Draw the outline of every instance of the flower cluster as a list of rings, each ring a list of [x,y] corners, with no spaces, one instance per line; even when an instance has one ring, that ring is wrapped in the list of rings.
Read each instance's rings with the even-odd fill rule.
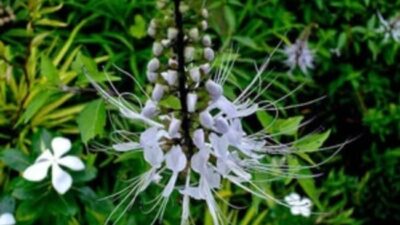
[[[380,26],[379,27],[376,31],[379,33],[384,35],[384,40],[387,41],[392,38],[394,41],[399,42],[400,42],[400,17],[396,17],[389,20],[384,19],[382,15],[379,13],[378,12],[378,17],[380,22]]]
[[[2,3],[1,1],[0,4],[0,27],[9,23],[15,20],[16,19],[15,15],[13,11],[9,6],[5,7]]]
[[[0,215],[0,225],[15,225],[16,223],[14,216],[10,213],[5,213]]]
[[[303,73],[307,73],[309,69],[313,69],[314,67],[314,55],[313,51],[309,48],[307,40],[300,38],[296,40],[294,44],[289,45],[285,47],[284,52],[287,58],[285,62],[285,63],[290,69],[290,71],[294,70],[297,67],[299,67]]]
[[[291,212],[294,215],[300,215],[305,217],[309,217],[311,214],[311,209],[312,205],[311,201],[307,198],[302,198],[296,193],[292,193],[284,198],[285,202],[290,206]]]
[[[34,164],[27,168],[23,173],[23,177],[28,180],[34,182],[38,182],[44,180],[46,177],[51,166],[52,172],[52,184],[56,191],[60,194],[64,194],[71,188],[73,180],[71,176],[61,168],[64,167],[68,168],[74,171],[81,171],[85,169],[85,165],[83,163],[78,157],[74,156],[64,156],[71,148],[71,143],[68,139],[60,137],[55,137],[51,143],[52,151],[48,149],[43,152],[36,160]]]
[[[288,207],[292,206],[265,193],[255,180],[253,173],[268,174],[276,178],[297,177],[296,170],[287,165],[277,166],[264,163],[269,153],[289,153],[293,151],[291,144],[283,144],[274,138],[280,134],[268,134],[266,129],[250,134],[242,127],[243,119],[261,110],[276,110],[276,105],[286,97],[273,101],[259,99],[270,86],[263,83],[262,78],[268,64],[268,60],[260,67],[249,84],[236,99],[230,99],[224,96],[223,86],[228,80],[233,63],[229,63],[215,73],[210,73],[215,54],[210,36],[205,33],[208,27],[208,11],[204,8],[190,7],[190,1],[177,1],[159,0],[157,5],[161,11],[160,15],[151,20],[147,33],[156,40],[153,45],[153,57],[147,65],[147,79],[153,86],[151,94],[144,93],[148,98],[144,105],[132,105],[127,97],[138,99],[140,98],[130,93],[120,93],[113,87],[119,97],[112,96],[98,84],[87,74],[88,78],[103,97],[118,109],[122,116],[131,120],[140,121],[147,125],[146,130],[139,134],[125,130],[116,132],[122,136],[118,142],[113,145],[113,149],[119,152],[136,151],[143,151],[143,158],[151,166],[148,171],[133,179],[131,184],[116,195],[125,195],[110,216],[107,222],[126,204],[128,205],[116,221],[133,205],[139,194],[145,191],[153,182],[163,187],[159,195],[155,199],[153,209],[158,209],[153,222],[161,218],[172,193],[175,191],[182,196],[182,225],[188,224],[190,215],[189,205],[191,200],[205,201],[215,225],[224,224],[228,221],[223,217],[215,199],[215,194],[221,187],[222,180],[225,179],[246,191],[258,197],[271,200]],[[312,66],[312,55],[305,42],[299,41],[287,52],[295,56],[289,60],[305,70]],[[178,99],[178,104],[170,99]]]

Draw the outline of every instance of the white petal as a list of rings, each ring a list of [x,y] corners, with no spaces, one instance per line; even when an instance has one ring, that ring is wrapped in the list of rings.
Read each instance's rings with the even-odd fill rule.
[[[66,153],[71,149],[71,142],[69,139],[62,137],[57,137],[52,140],[51,144],[54,155],[57,158],[59,158]]]
[[[165,89],[163,85],[157,84],[156,84],[154,88],[152,93],[152,97],[153,101],[159,102],[157,101],[159,101],[163,98]]]
[[[49,168],[51,164],[50,161],[45,161],[43,162],[39,162],[32,165],[26,169],[23,173],[23,177],[27,180],[35,182],[40,181],[41,181],[46,178],[48,171]]]
[[[169,135],[174,138],[179,136],[179,131],[181,127],[181,122],[182,124],[181,120],[179,120],[175,118],[173,118],[170,123],[168,131]]]
[[[224,137],[220,137],[217,135],[213,133],[209,136],[209,137],[212,147],[217,157],[221,158],[225,158],[229,155],[228,148],[229,145],[227,139]]]
[[[161,165],[164,160],[164,154],[162,150],[159,146],[145,146],[144,149],[144,157],[147,162],[153,167],[157,168],[161,167]]]
[[[38,163],[38,162],[51,161],[53,158],[53,156],[50,150],[45,150],[36,160],[35,162]]]
[[[141,147],[139,143],[133,142],[127,142],[125,143],[121,143],[115,144],[113,145],[113,149],[120,152],[124,152],[128,151],[135,150],[139,149]]]
[[[198,152],[193,155],[191,159],[191,168],[196,172],[200,174],[204,173],[209,159],[209,154],[208,150],[203,148]]]
[[[72,184],[72,177],[58,166],[59,165],[55,164],[52,167],[52,184],[55,189],[58,193],[62,195],[64,194],[71,188]]]
[[[204,148],[205,144],[205,137],[204,130],[202,129],[197,129],[193,134],[193,142],[195,146],[199,149],[200,149]]]
[[[305,207],[303,208],[301,208],[301,215],[305,217],[309,217],[311,214],[311,210],[309,208]]]
[[[181,193],[181,194],[190,196],[192,198],[198,200],[204,199],[204,197],[201,192],[199,187],[187,187],[179,192]]]
[[[145,117],[148,118],[150,118],[154,117],[157,113],[157,107],[155,103],[151,100],[147,100],[145,105],[142,110],[141,114]]]
[[[215,130],[220,133],[223,134],[228,132],[229,130],[229,125],[226,119],[225,119],[221,117],[220,117],[216,119],[215,120]]]
[[[178,174],[177,173],[173,173],[173,174],[170,179],[167,185],[164,189],[162,193],[162,196],[167,197],[169,197],[173,191],[174,188],[178,177]]]
[[[214,124],[214,120],[211,114],[207,111],[202,111],[204,112],[201,112],[199,116],[200,118],[200,124],[205,128],[211,129],[212,128]]]
[[[171,170],[176,173],[181,172],[186,167],[187,163],[187,159],[185,155],[182,150],[182,148],[178,145],[179,146],[174,146],[166,155],[166,164],[167,168]]]
[[[199,83],[201,79],[200,69],[197,67],[193,67],[195,68],[192,68],[189,72],[191,78],[195,83]]]
[[[16,222],[14,216],[10,213],[5,213],[1,215],[0,216],[0,225],[12,225],[16,224]]]
[[[169,86],[173,86],[177,84],[177,81],[176,83],[178,76],[178,75],[177,71],[173,70],[168,70],[168,72],[165,72],[161,73],[161,75],[166,82],[167,82]]]
[[[291,207],[291,211],[292,215],[300,215],[301,213],[301,207]]]
[[[68,168],[75,171],[80,171],[85,169],[85,165],[84,164],[78,157],[74,156],[67,156],[62,158],[58,161],[59,163],[59,164]]]
[[[210,95],[213,100],[215,101],[219,99],[222,95],[223,94],[223,90],[221,86],[221,85],[218,84],[211,79],[207,81],[205,85],[206,89]]]
[[[188,112],[192,113],[195,112],[196,108],[196,106],[198,98],[197,94],[191,93],[190,92],[187,96],[187,108]]]

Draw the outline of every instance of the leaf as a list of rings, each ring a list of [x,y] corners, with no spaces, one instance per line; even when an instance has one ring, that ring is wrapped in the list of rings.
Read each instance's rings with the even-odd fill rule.
[[[18,124],[22,119],[24,123],[27,123],[38,111],[38,110],[44,106],[54,92],[53,91],[45,90],[44,90],[39,93],[39,94],[35,96],[31,102],[29,104],[26,110],[22,116]]]
[[[104,102],[100,99],[92,102],[87,105],[82,111],[78,117],[77,121],[82,140],[85,144],[91,139],[98,135],[103,134],[106,120],[106,111]]]
[[[181,109],[181,105],[180,100],[178,97],[172,95],[165,98],[158,103],[164,107],[172,109],[177,110]]]
[[[146,23],[144,19],[141,15],[135,15],[134,22],[135,20],[135,24],[129,28],[129,33],[134,37],[138,39],[140,39],[146,37],[147,34],[146,29]]]
[[[326,131],[326,132],[318,134],[311,134],[302,138],[295,143],[294,146],[296,150],[303,153],[306,152],[314,152],[318,150],[327,139],[328,138],[330,134],[330,130]]]
[[[0,214],[5,212],[9,212],[10,213],[14,212],[15,208],[15,200],[12,198],[8,196],[6,196],[1,198],[0,199]]]
[[[50,83],[54,84],[58,84],[60,81],[57,68],[53,65],[52,61],[46,55],[42,55],[41,60],[41,71],[42,75],[46,77]]]
[[[2,151],[0,156],[0,160],[2,160],[4,164],[11,168],[20,172],[21,172],[25,169],[31,164],[30,161],[27,156],[26,156],[20,151],[16,149],[9,149]]]

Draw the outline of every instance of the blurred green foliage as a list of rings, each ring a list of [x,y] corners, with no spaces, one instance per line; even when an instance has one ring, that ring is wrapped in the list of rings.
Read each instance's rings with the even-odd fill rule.
[[[325,95],[327,99],[311,105],[282,111],[280,119],[270,127],[271,114],[258,113],[258,121],[272,132],[284,132],[287,138],[294,139],[323,125],[332,129],[328,145],[342,143],[348,138],[359,137],[326,164],[306,173],[324,173],[316,179],[287,179],[272,185],[266,182],[263,187],[267,193],[277,193],[281,197],[293,191],[307,194],[313,201],[315,214],[309,218],[293,217],[287,208],[255,198],[226,184],[220,194],[225,200],[244,207],[232,208],[220,201],[222,210],[232,224],[245,225],[314,224],[396,224],[400,221],[398,201],[400,188],[399,168],[400,154],[400,91],[399,44],[392,40],[387,41],[375,31],[379,25],[378,11],[386,18],[398,17],[400,1],[342,0],[314,0],[310,1],[274,0],[208,0],[212,36],[220,53],[216,66],[227,59],[230,49],[239,50],[231,56],[237,61],[229,87],[225,90],[228,96],[234,96],[239,89],[234,85],[249,83],[255,62],[260,63],[278,47],[277,52],[272,57],[270,65],[271,76],[264,78],[273,84],[272,90],[263,94],[266,99],[274,99],[289,93],[298,85],[306,84],[299,92],[289,97],[289,104],[296,104]],[[117,73],[113,65],[126,69],[145,85],[145,65],[150,57],[152,40],[146,35],[147,23],[156,12],[153,1],[128,0],[3,0],[3,4],[12,6],[17,20],[0,27],[0,212],[13,211],[19,224],[102,224],[116,203],[99,199],[124,188],[124,181],[138,174],[147,167],[136,152],[119,155],[87,152],[83,146],[96,137],[109,137],[113,125],[136,127],[113,118],[106,122],[106,108],[81,71],[85,67],[98,82],[107,82],[104,70],[109,72],[111,78],[121,90],[141,93],[133,81]],[[74,189],[64,196],[57,195],[48,183],[34,184],[24,181],[19,174],[36,158],[40,151],[39,142],[48,142],[54,135],[63,135],[75,140],[73,151],[83,157],[88,168],[83,174],[74,174]],[[306,75],[296,70],[290,76],[282,62],[285,58],[280,50],[283,46],[294,42],[304,29],[312,24],[318,26],[311,31],[309,43],[316,56],[316,68]],[[144,213],[152,196],[151,191],[140,198],[138,207],[132,208],[119,224],[146,224],[153,219],[151,215]],[[327,138],[327,133],[312,135],[296,147],[316,150]],[[212,224],[210,216],[200,204],[194,204],[191,215],[197,224]],[[178,224],[180,212],[177,201],[171,201],[171,207],[167,208],[164,224]],[[331,153],[322,152],[314,154],[312,159],[303,154],[289,161],[296,165],[303,162],[324,161]],[[300,122],[317,116],[305,129]],[[277,163],[274,158],[268,163]]]

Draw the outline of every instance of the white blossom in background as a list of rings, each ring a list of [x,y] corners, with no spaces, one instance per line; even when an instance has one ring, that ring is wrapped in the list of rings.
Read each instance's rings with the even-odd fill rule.
[[[307,74],[308,70],[314,68],[314,55],[313,51],[309,48],[307,40],[302,39],[304,38],[300,38],[296,40],[294,44],[287,45],[284,49],[284,53],[286,57],[285,63],[290,69],[290,71],[294,70],[296,67],[300,68],[303,73]]]
[[[226,63],[213,74],[210,68],[216,55],[213,49],[210,36],[202,32],[208,28],[207,18],[209,12],[205,9],[190,9],[181,5],[180,9],[194,17],[199,17],[202,23],[185,24],[183,31],[184,35],[180,35],[180,28],[178,23],[163,18],[177,18],[169,7],[173,7],[172,1],[164,0],[158,4],[160,9],[167,9],[159,17],[152,19],[149,28],[149,35],[155,39],[152,58],[147,65],[147,78],[154,89],[148,93],[139,85],[141,91],[147,98],[144,104],[133,93],[121,93],[111,84],[113,95],[93,80],[91,75],[86,73],[87,77],[102,96],[120,112],[122,117],[141,123],[146,126],[143,132],[132,132],[128,130],[115,130],[113,150],[120,152],[138,151],[142,153],[150,168],[139,176],[129,180],[128,186],[112,196],[120,200],[106,222],[116,224],[129,209],[133,206],[139,195],[152,185],[160,187],[159,195],[152,200],[151,209],[156,211],[152,225],[161,218],[173,192],[181,194],[182,208],[181,225],[189,225],[190,203],[194,201],[203,201],[207,206],[215,225],[228,224],[228,219],[224,218],[216,200],[216,194],[222,185],[222,181],[226,180],[254,196],[270,200],[289,208],[295,213],[306,215],[311,213],[309,205],[308,211],[293,201],[289,202],[277,199],[264,191],[254,174],[262,174],[274,180],[290,178],[311,178],[300,174],[299,170],[312,168],[321,165],[291,167],[284,161],[279,165],[266,163],[272,154],[286,154],[303,152],[294,147],[296,142],[282,143],[277,139],[281,134],[271,134],[267,132],[268,127],[252,134],[244,129],[242,124],[245,119],[259,111],[270,111],[276,113],[278,109],[288,109],[312,103],[308,103],[278,107],[288,97],[294,93],[297,89],[276,100],[266,100],[261,97],[272,86],[263,82],[269,59],[259,66],[255,74],[248,75],[253,79],[234,100],[224,96],[224,87],[227,83],[233,66],[232,54],[225,59]],[[313,66],[313,55],[306,42],[300,40],[287,48],[288,62],[291,68],[298,66],[305,72]],[[169,97],[174,97],[180,100],[180,108],[173,107]],[[123,72],[130,77],[139,84],[136,78]],[[184,61],[183,72],[179,61]],[[307,203],[303,198],[298,202]],[[180,4],[187,4],[182,0]]]
[[[57,137],[51,140],[51,150],[47,149],[36,159],[35,163],[27,168],[23,173],[23,177],[27,180],[34,182],[39,182],[44,180],[47,176],[49,170],[51,167],[51,178],[52,184],[54,188],[59,194],[63,195],[71,188],[73,181],[72,177],[62,168],[64,167],[74,171],[81,171],[85,169],[84,163],[76,156],[65,156],[70,151],[71,147],[71,143],[68,139],[61,137]]]
[[[380,34],[383,34],[384,36],[384,41],[388,41],[388,40],[392,39],[397,42],[400,42],[400,17],[390,18],[392,19],[386,20],[378,11],[378,16],[380,24],[379,28],[375,30]]]
[[[0,215],[0,225],[15,225],[16,223],[14,216],[10,213],[5,213]]]
[[[295,193],[292,193],[284,198],[285,202],[290,206],[290,208],[292,215],[300,215],[305,217],[309,217],[311,214],[311,210],[312,204],[310,200],[311,199],[305,198],[307,197],[301,198],[299,194]]]

